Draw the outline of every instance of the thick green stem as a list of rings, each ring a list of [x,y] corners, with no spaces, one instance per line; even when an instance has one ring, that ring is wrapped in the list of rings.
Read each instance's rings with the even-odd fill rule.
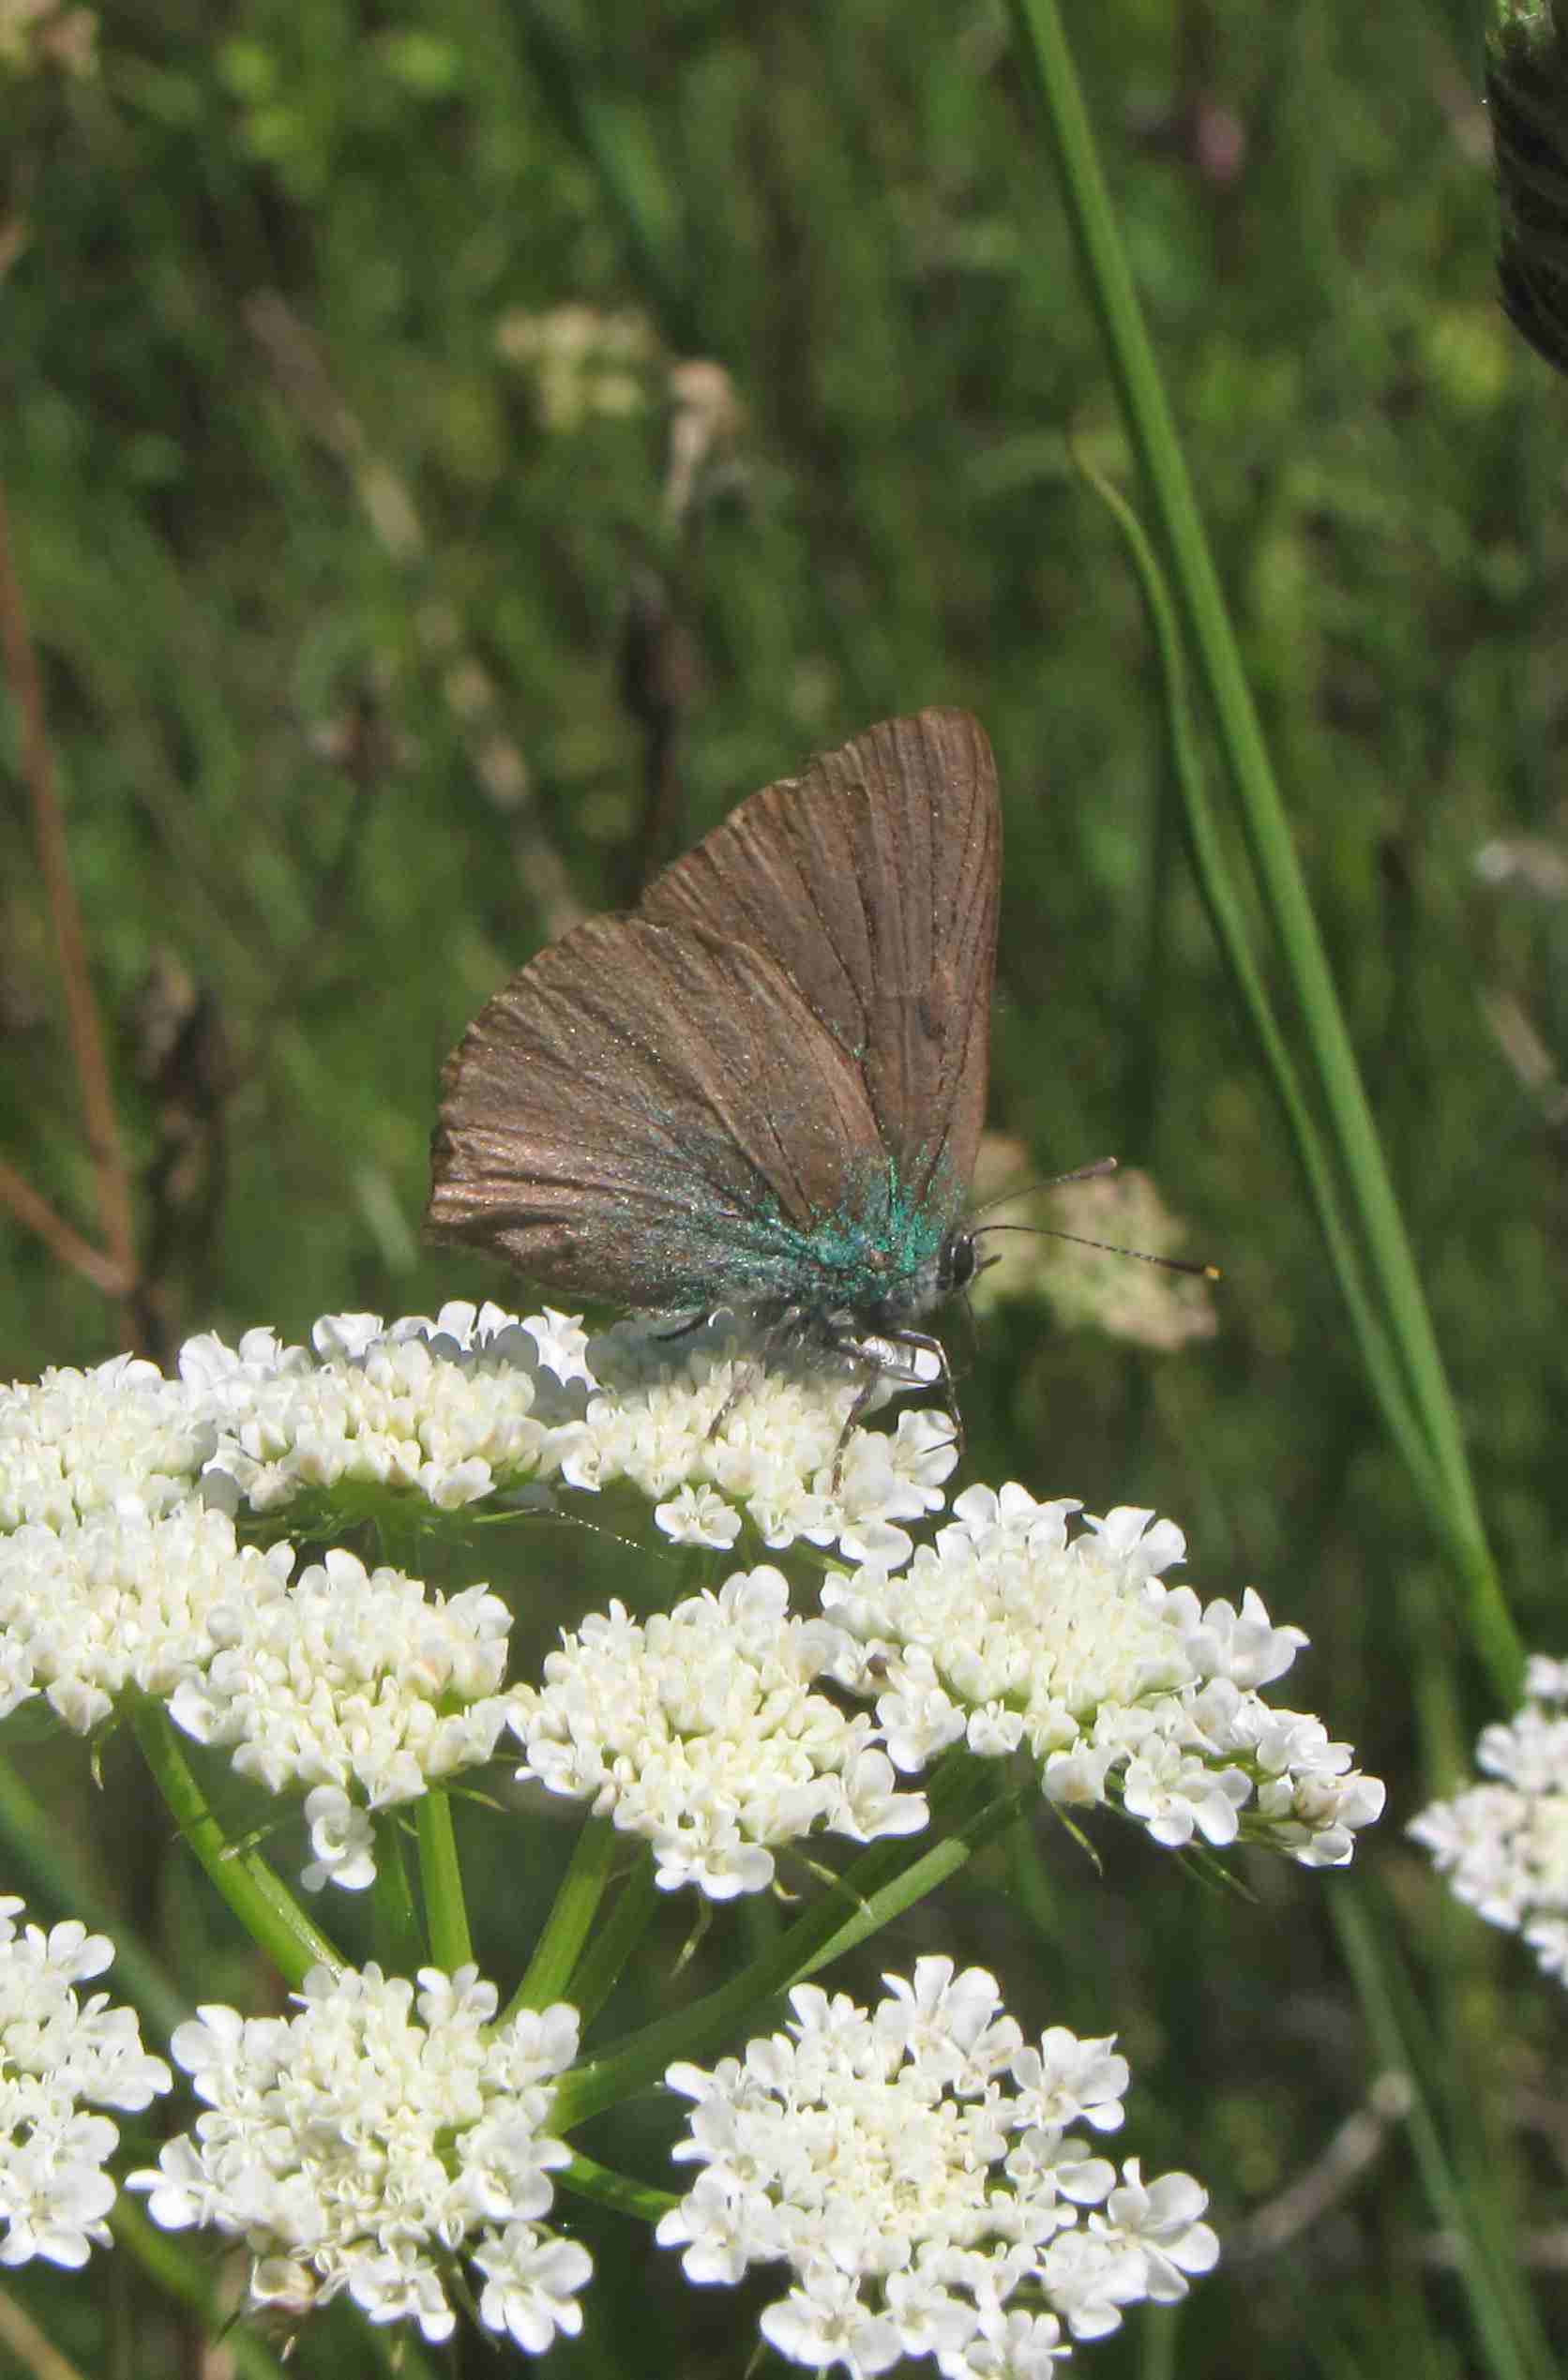
[[[644,1937],[660,1898],[655,1879],[655,1862],[652,1851],[645,1849],[625,1879],[607,1922],[596,1932],[572,1976],[570,1996],[587,2027],[610,1996],[633,1952]]]
[[[184,1838],[218,1891],[250,1936],[291,1984],[298,1984],[312,1966],[322,1963],[339,1973],[346,1964],[334,1944],[311,1921],[258,1852],[234,1845],[212,1813],[206,1791],[191,1770],[179,1738],[161,1703],[139,1696],[132,1706],[133,1724],[140,1747]]]
[[[1388,1333],[1446,1508],[1443,1536],[1455,1553],[1475,1636],[1502,1691],[1517,1687],[1516,1642],[1497,1585],[1458,1423],[1426,1305],[1296,857],[1257,714],[1107,191],[1056,0],[1010,0],[1019,46],[1055,149],[1064,203],[1125,415],[1167,551],[1184,627],[1210,702],[1239,806],[1259,889],[1290,980],[1335,1152],[1344,1171]]]
[[[1087,470],[1084,474],[1118,522],[1138,576],[1162,669],[1164,710],[1175,778],[1183,800],[1192,861],[1213,929],[1229,966],[1292,1137],[1350,1318],[1364,1364],[1390,1428],[1430,1508],[1440,1514],[1445,1508],[1417,1417],[1405,1394],[1394,1355],[1364,1285],[1362,1264],[1340,1201],[1332,1165],[1252,951],[1244,911],[1209,803],[1188,708],[1180,638],[1163,575],[1141,525],[1118,490]]]
[[[460,1863],[455,1844],[450,1796],[443,1786],[432,1786],[418,1802],[417,1815],[420,1876],[431,1961],[448,1974],[471,1961],[473,1953]]]
[[[376,1953],[384,1971],[413,1977],[427,1961],[426,1940],[410,1876],[400,1813],[381,1813],[376,1819],[376,1872],[372,1893]]]
[[[524,2009],[541,2009],[563,1997],[601,1904],[612,1872],[617,1848],[615,1830],[610,1819],[590,1817],[581,1830],[569,1865],[520,1983],[505,2012],[509,2018]]]

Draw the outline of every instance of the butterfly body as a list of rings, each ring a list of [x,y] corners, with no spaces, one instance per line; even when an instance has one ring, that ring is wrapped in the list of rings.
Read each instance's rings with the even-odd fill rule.
[[[993,762],[983,731],[966,713],[930,711],[881,725],[752,797],[652,885],[634,913],[589,920],[537,955],[482,1010],[447,1065],[433,1152],[430,1230],[501,1253],[547,1290],[687,1319],[726,1307],[743,1318],[761,1353],[842,1360],[856,1370],[913,1378],[920,1321],[976,1271],[974,1245],[961,1225],[983,1114],[1000,863],[1000,818]]]

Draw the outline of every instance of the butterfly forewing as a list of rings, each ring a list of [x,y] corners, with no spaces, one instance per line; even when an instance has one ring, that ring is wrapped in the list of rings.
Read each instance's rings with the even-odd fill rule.
[[[884,1150],[912,1191],[923,1193],[939,1171],[966,1192],[983,1122],[1001,858],[1000,806],[991,748],[977,721],[959,710],[930,710],[881,724],[752,797],[650,887],[640,912],[661,923],[697,925],[767,950],[784,965],[815,1013],[860,1066]]]

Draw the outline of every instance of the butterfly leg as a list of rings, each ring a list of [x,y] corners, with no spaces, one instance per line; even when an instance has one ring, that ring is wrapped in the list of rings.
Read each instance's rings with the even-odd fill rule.
[[[653,1335],[660,1344],[672,1344],[690,1336],[700,1330],[705,1328],[715,1318],[707,1310],[701,1310],[666,1330],[655,1332]]]
[[[964,1431],[952,1372],[943,1343],[933,1335],[910,1330],[902,1330],[891,1335],[895,1345],[927,1351],[936,1359],[942,1399],[953,1425],[955,1445],[960,1459],[964,1449]]]
[[[718,1434],[743,1397],[753,1390],[765,1369],[764,1363],[756,1358],[744,1357],[736,1360],[731,1385],[708,1427],[706,1435],[710,1440]]]
[[[861,1381],[841,1429],[835,1452],[832,1480],[833,1492],[836,1498],[841,1495],[844,1456],[850,1439],[868,1407],[882,1377],[881,1367],[868,1370]]]
[[[737,1357],[732,1385],[707,1429],[710,1440],[719,1432],[743,1396],[749,1393],[775,1361],[798,1349],[801,1341],[802,1309],[792,1305],[781,1310],[770,1309],[752,1314],[749,1326],[761,1333],[753,1353]]]
[[[961,1457],[964,1442],[963,1428],[952,1373],[943,1344],[933,1335],[905,1328],[870,1338],[846,1336],[837,1342],[839,1352],[854,1361],[862,1370],[861,1383],[840,1433],[834,1464],[834,1490],[837,1495],[841,1488],[844,1455],[851,1434],[858,1426],[881,1381],[886,1378],[902,1378],[908,1386],[920,1385],[920,1375],[911,1366],[905,1371],[886,1359],[890,1351],[901,1348],[927,1351],[936,1361],[942,1400],[953,1424],[955,1443]]]

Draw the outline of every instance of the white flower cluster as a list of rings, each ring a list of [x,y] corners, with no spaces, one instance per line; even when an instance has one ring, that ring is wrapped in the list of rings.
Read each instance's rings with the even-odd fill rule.
[[[229,1613],[226,1639],[203,1670],[182,1678],[171,1699],[171,1714],[187,1734],[204,1743],[234,1746],[233,1765],[276,1795],[304,1785],[315,1860],[303,1875],[306,1887],[366,1888],[376,1875],[369,1814],[419,1797],[433,1780],[490,1758],[511,1705],[502,1693],[511,1617],[504,1602],[478,1584],[448,1598],[388,1567],[370,1572],[349,1551],[332,1548],[288,1589]]]
[[[92,1513],[133,1510],[156,1515],[189,1499],[216,1442],[216,1426],[179,1381],[166,1379],[151,1363],[122,1354],[89,1371],[49,1369],[38,1382],[0,1385],[0,1531],[30,1522],[61,1529]]]
[[[1546,1973],[1568,1984],[1568,1664],[1534,1655],[1526,1666],[1526,1701],[1512,1722],[1490,1725],[1480,1734],[1476,1766],[1500,1782],[1477,1785],[1427,1807],[1409,1827],[1411,1837],[1429,1850],[1455,1894],[1494,1924],[1522,1932]]]
[[[1380,1783],[1350,1769],[1349,1747],[1331,1741],[1318,1718],[1271,1707],[1257,1689],[1282,1675],[1305,1639],[1298,1629],[1274,1626],[1250,1589],[1240,1608],[1162,1585],[1158,1574],[1185,1555],[1182,1532],[1147,1513],[1122,1507],[1069,1537],[1073,1500],[1042,1504],[1012,1486],[967,1489],[954,1503],[954,1518],[897,1577],[875,1563],[823,1588],[823,1609],[857,1639],[865,1661],[858,1690],[874,1697],[889,1752],[897,1768],[912,1772],[960,1740],[977,1755],[1004,1756],[1023,1746],[1040,1765],[1047,1798],[1073,1807],[1113,1802],[1165,1846],[1259,1841],[1310,1866],[1339,1865],[1350,1859],[1354,1830],[1378,1816],[1385,1796]]]
[[[594,1812],[651,1842],[660,1888],[691,1884],[714,1900],[761,1890],[773,1880],[776,1848],[821,1828],[862,1841],[919,1831],[929,1815],[923,1796],[896,1793],[894,1770],[867,1714],[848,1715],[812,1681],[858,1670],[857,1648],[828,1621],[790,1617],[788,1581],[765,1565],[639,1623],[616,1602],[546,1659],[544,1686],[516,1690],[511,1723],[527,1750],[520,1777],[536,1779],[554,1792],[592,1800]]]
[[[889,1996],[872,2012],[808,1985],[792,1991],[793,2023],[711,2071],[682,2063],[668,2070],[668,2085],[694,2102],[690,2134],[672,2153],[703,2167],[693,2190],[657,2226],[660,2244],[683,2248],[686,2273],[697,2283],[735,2283],[752,2264],[787,2261],[794,2286],[761,2314],[761,2332],[781,2356],[820,2372],[840,2365],[856,2380],[912,2357],[933,2359],[945,2380],[1042,2380],[1076,2340],[1114,2331],[1131,2303],[1175,2301],[1218,2257],[1200,2185],[1181,2172],[1144,2183],[1137,2160],[1117,2170],[1071,2128],[1119,2129],[1128,2068],[1108,2039],[1085,2041],[1053,2026],[1033,2046],[1002,2010],[994,1978],[932,1956],[917,1962],[912,1981],[888,1976]]]
[[[147,2192],[150,2215],[164,2228],[207,2227],[245,2240],[251,2253],[250,2300],[298,2316],[345,2292],[373,2323],[413,2320],[431,2342],[450,2337],[457,2320],[447,2291],[460,2253],[481,2275],[480,2321],[535,2355],[582,2326],[577,2297],[592,2272],[587,2252],[542,2225],[554,2195],[550,2172],[569,2162],[569,2151],[547,2133],[554,2080],[577,2055],[578,2013],[565,2003],[494,2026],[498,1995],[473,1968],[420,1971],[419,1989],[371,1966],[338,1975],[319,1966],[308,1977],[294,2018],[246,2019],[216,2004],[175,2030],[172,2051],[210,2112],[162,2148],[158,2166],[131,2175],[127,2186]]]
[[[163,1514],[199,1497],[222,1510],[279,1513],[304,1492],[401,1488],[445,1511],[553,1477],[590,1491],[625,1479],[657,1501],[657,1525],[676,1542],[728,1548],[748,1518],[768,1545],[840,1543],[849,1558],[896,1566],[912,1549],[902,1523],[941,1508],[942,1484],[957,1456],[945,1413],[905,1413],[895,1436],[858,1428],[841,1441],[858,1383],[844,1373],[777,1376],[739,1356],[722,1326],[706,1327],[688,1349],[649,1325],[622,1326],[590,1346],[575,1318],[548,1310],[521,1320],[495,1305],[451,1302],[435,1317],[324,1316],[308,1348],[284,1344],[267,1328],[247,1331],[234,1348],[210,1333],[185,1343],[174,1380],[143,1361],[121,1356],[89,1373],[50,1372],[41,1383],[0,1389],[0,1531],[30,1521],[59,1529],[98,1510]]]
[[[552,1421],[565,1421],[574,1409],[539,1378],[542,1366],[554,1374],[554,1387],[589,1377],[581,1361],[586,1337],[568,1318],[550,1312],[520,1321],[496,1307],[452,1303],[435,1318],[408,1318],[387,1325],[373,1314],[324,1317],[313,1328],[311,1348],[281,1345],[269,1329],[249,1331],[234,1349],[213,1335],[188,1341],[180,1352],[180,1376],[218,1428],[204,1479],[205,1493],[245,1502],[255,1512],[277,1511],[303,1489],[332,1489],[343,1483],[412,1489],[441,1509],[454,1509],[551,1469]]]
[[[19,1931],[20,1898],[0,1897],[0,2266],[18,2266],[37,2256],[71,2268],[85,2263],[93,2246],[109,2243],[108,2213],[116,2192],[104,2163],[118,2143],[118,2127],[98,2109],[142,2110],[173,2085],[169,2066],[143,2050],[135,2011],[111,2005],[105,1993],[80,2002],[75,1986],[105,1970],[113,1956],[111,1943],[72,1920],[56,1924],[47,1935],[35,1924]]]
[[[778,1551],[802,1539],[821,1546],[837,1542],[850,1559],[879,1561],[890,1569],[908,1558],[913,1544],[900,1524],[941,1509],[943,1484],[958,1457],[952,1421],[944,1411],[903,1413],[894,1435],[856,1428],[844,1442],[843,1428],[860,1383],[838,1371],[766,1370],[736,1350],[732,1333],[712,1324],[686,1354],[646,1325],[628,1325],[604,1334],[590,1349],[598,1386],[580,1423],[560,1433],[559,1466],[567,1484],[597,1490],[625,1478],[656,1502],[656,1522],[673,1540],[726,1549],[736,1542],[745,1514],[766,1545]],[[895,1392],[886,1381],[879,1384],[879,1400]]]
[[[326,1316],[314,1326],[311,1349],[283,1345],[268,1328],[248,1331],[233,1349],[211,1334],[187,1341],[173,1379],[144,1360],[121,1355],[89,1371],[48,1370],[40,1381],[0,1386],[0,1531],[31,1522],[59,1529],[99,1511],[163,1514],[195,1499],[273,1511],[304,1487],[331,1487],[341,1482],[410,1486],[442,1508],[456,1507],[553,1466],[552,1432],[580,1413],[581,1399],[563,1395],[566,1383],[590,1381],[583,1359],[587,1337],[570,1318],[549,1311],[522,1321],[494,1306],[452,1302],[436,1317]]]
[[[294,1554],[286,1544],[262,1552],[237,1544],[234,1525],[225,1514],[192,1504],[151,1518],[131,1502],[126,1510],[101,1511],[54,1528],[37,1521],[0,1536],[0,1717],[39,1692],[67,1725],[84,1734],[104,1722],[128,1686],[161,1698],[204,1671],[219,1646],[285,1594]]]

